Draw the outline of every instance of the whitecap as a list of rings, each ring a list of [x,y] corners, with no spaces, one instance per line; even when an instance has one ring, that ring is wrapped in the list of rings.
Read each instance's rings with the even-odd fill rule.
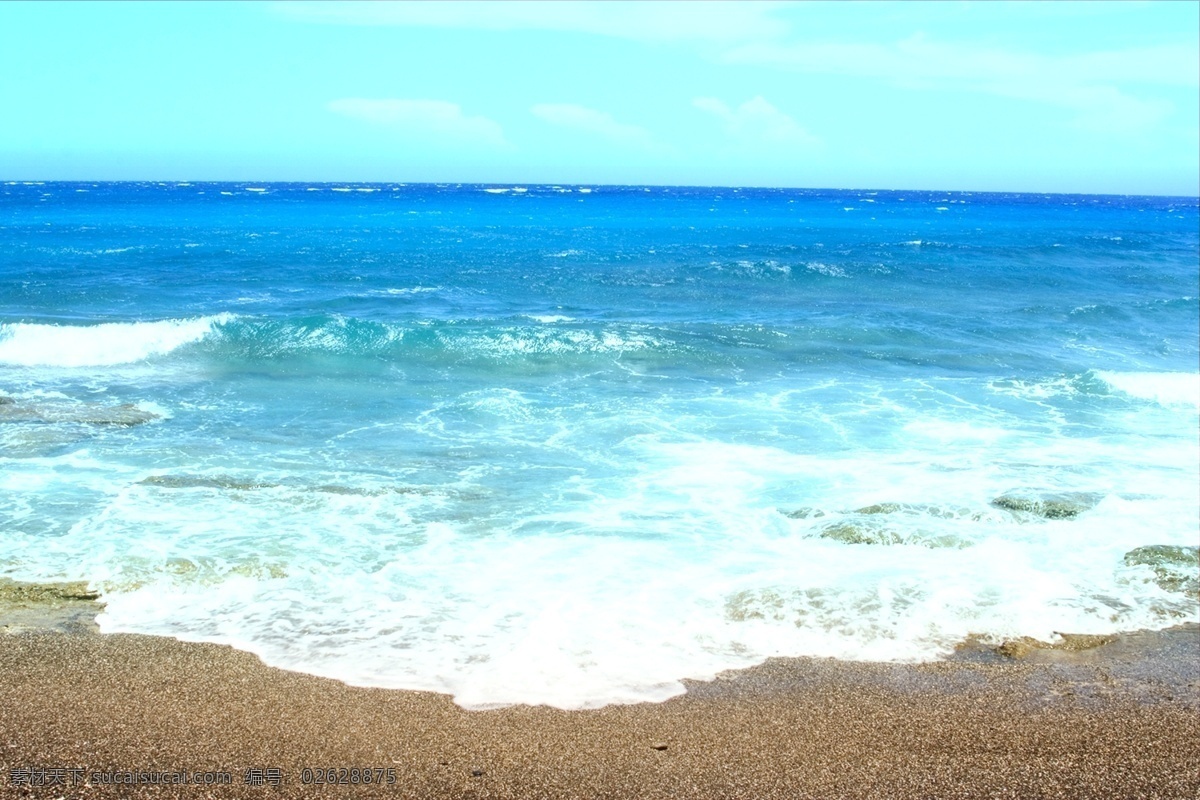
[[[223,314],[187,319],[173,319],[149,322],[104,323],[93,325],[68,325],[33,323],[14,323],[0,324],[0,363],[12,365],[74,367],[104,366],[136,362],[153,356],[164,355],[184,345],[201,340],[213,332],[214,326],[232,321],[234,314]]]
[[[1161,372],[1131,372],[1097,371],[1094,374],[1111,388],[1126,395],[1145,400],[1150,400],[1165,406],[1200,406],[1200,373]]]
[[[564,315],[552,315],[522,315],[527,318],[545,324],[550,324],[562,322],[570,322],[574,321],[574,318]]]
[[[841,267],[834,265],[829,265],[822,262],[810,262],[805,265],[808,271],[813,272],[831,277],[847,277],[846,271]]]

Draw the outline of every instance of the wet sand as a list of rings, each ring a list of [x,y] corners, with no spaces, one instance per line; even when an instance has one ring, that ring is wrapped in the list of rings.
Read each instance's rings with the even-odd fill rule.
[[[882,665],[815,659],[778,659],[704,683],[690,683],[688,693],[663,703],[566,712],[538,706],[464,712],[445,695],[360,688],[264,666],[255,656],[221,646],[134,635],[100,635],[90,623],[99,606],[84,593],[19,590],[9,582],[0,604],[0,797],[473,798],[931,798],[953,797],[1200,798],[1200,625],[1193,622],[1164,632],[1123,634],[1109,641],[1079,639],[1065,649],[967,644],[952,661],[925,665]],[[228,786],[106,784],[133,771],[230,777]],[[305,783],[321,768],[347,769],[340,786]],[[363,767],[385,783],[361,784]],[[60,778],[59,785],[30,785]]]

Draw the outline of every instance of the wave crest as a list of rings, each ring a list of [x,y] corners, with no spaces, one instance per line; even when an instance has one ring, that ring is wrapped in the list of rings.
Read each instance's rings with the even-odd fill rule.
[[[213,332],[215,326],[234,320],[234,314],[223,314],[187,319],[172,319],[149,322],[127,322],[86,325],[69,325],[34,323],[0,323],[0,364],[23,366],[90,367],[132,363],[154,356],[164,355],[184,345],[199,341]]]
[[[1123,372],[1095,371],[1095,375],[1111,388],[1124,394],[1140,399],[1153,401],[1166,406],[1181,405],[1200,406],[1200,374],[1194,373],[1170,372],[1159,373],[1151,372]]]

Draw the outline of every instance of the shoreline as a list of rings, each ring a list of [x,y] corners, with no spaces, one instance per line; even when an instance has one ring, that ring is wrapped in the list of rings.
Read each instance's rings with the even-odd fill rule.
[[[704,682],[686,681],[687,693],[662,702],[568,712],[537,705],[467,712],[439,693],[350,687],[338,681],[267,667],[256,656],[224,646],[133,634],[101,634],[90,619],[101,606],[79,585],[5,583],[0,590],[0,797],[215,797],[730,798],[1015,796],[1026,797],[1198,797],[1200,793],[1200,627],[1195,621],[1162,631],[1131,632],[1044,649],[1025,643],[1007,649],[967,642],[947,661],[913,665],[781,657]],[[346,768],[345,784],[304,783],[305,769]],[[372,768],[384,783],[350,783],[350,769]],[[200,772],[231,778],[226,785],[197,785]],[[188,779],[188,785],[158,785],[164,774]],[[63,777],[59,785],[30,785],[40,777]]]

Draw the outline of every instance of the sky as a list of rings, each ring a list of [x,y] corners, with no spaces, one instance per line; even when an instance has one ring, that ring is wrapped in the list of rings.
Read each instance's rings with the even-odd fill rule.
[[[430,3],[0,2],[0,180],[253,180],[761,186],[1200,195],[1200,2],[701,2],[434,2]]]

